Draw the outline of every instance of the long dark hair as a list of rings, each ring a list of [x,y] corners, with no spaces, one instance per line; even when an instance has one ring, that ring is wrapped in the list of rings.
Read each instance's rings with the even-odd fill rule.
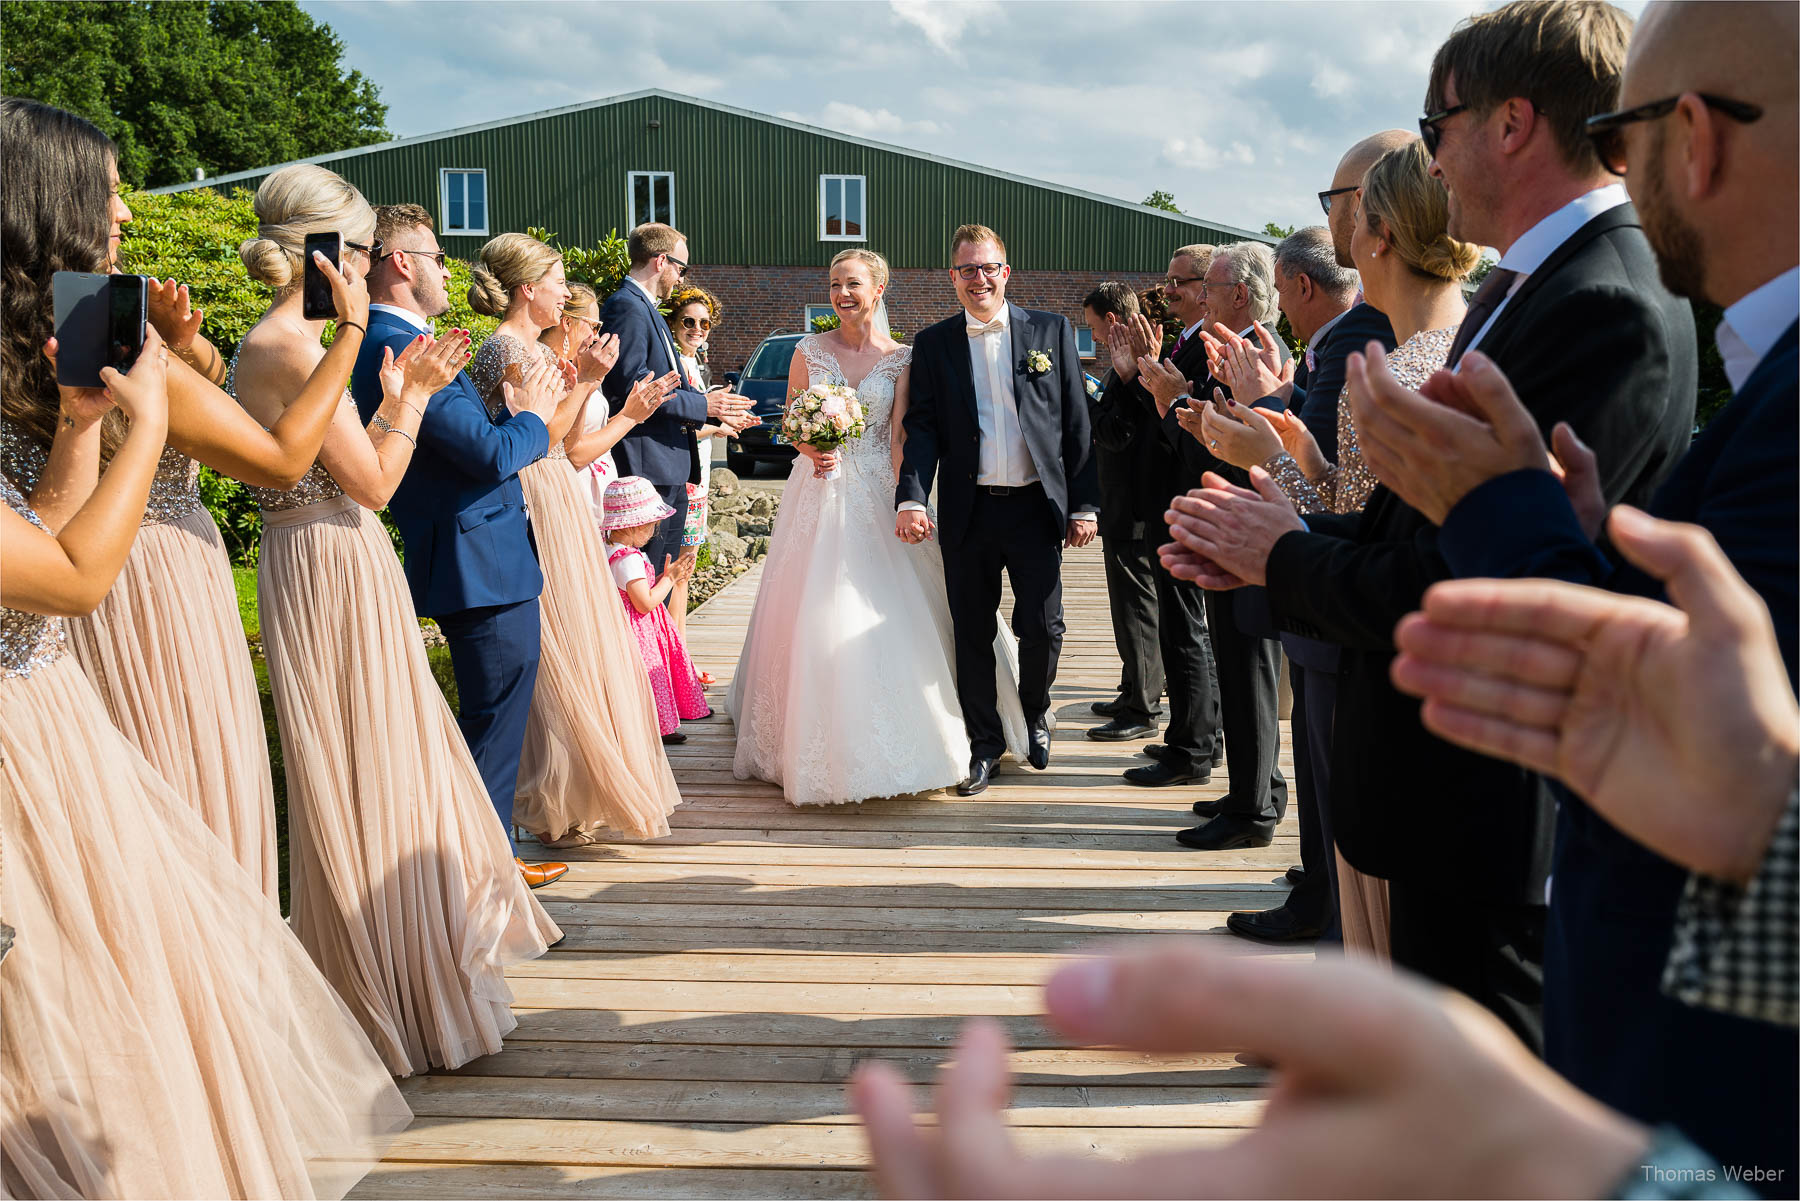
[[[108,272],[112,169],[116,158],[114,145],[96,126],[78,116],[34,100],[0,97],[0,250],[0,417],[19,434],[47,449],[54,435],[60,401],[53,370],[41,350],[53,331],[52,278],[56,271]],[[109,454],[121,441],[125,423],[116,411],[108,416],[103,442]]]

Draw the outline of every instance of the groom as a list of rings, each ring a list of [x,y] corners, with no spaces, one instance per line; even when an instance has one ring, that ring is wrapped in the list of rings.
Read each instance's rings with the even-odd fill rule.
[[[947,593],[953,623],[959,698],[971,747],[970,775],[957,789],[965,797],[983,791],[1006,744],[998,711],[994,645],[1003,567],[1015,592],[1012,626],[1020,641],[1020,696],[1029,729],[1028,763],[1042,771],[1050,761],[1049,705],[1063,633],[1060,568],[1062,548],[1086,546],[1095,533],[1097,482],[1092,458],[1084,383],[1073,329],[1063,316],[1011,306],[1004,298],[1010,271],[1001,237],[984,225],[962,225],[953,236],[951,278],[964,311],[920,332],[914,343],[902,465],[898,482],[896,536],[916,544],[933,533],[926,503],[940,465],[939,517]]]

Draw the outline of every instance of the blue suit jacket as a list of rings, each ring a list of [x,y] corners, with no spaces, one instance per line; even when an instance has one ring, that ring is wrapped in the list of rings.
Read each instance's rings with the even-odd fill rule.
[[[688,386],[677,389],[649,419],[628,432],[614,448],[613,455],[621,476],[639,476],[660,487],[699,482],[699,462],[695,430],[708,422],[705,392]],[[602,391],[613,415],[621,411],[633,383],[646,374],[659,378],[677,367],[671,356],[666,321],[645,292],[628,279],[606,301],[601,312],[601,329],[619,337],[620,356],[602,383]]]
[[[1721,1161],[1786,1168],[1776,1191],[1791,1191],[1797,1173],[1794,1132],[1800,1118],[1796,1031],[1683,1004],[1660,993],[1660,978],[1669,953],[1675,908],[1689,873],[1623,835],[1579,799],[1561,788],[1546,956],[1546,1058],[1576,1085],[1642,1121],[1672,1122]],[[1707,426],[1656,493],[1649,510],[1661,518],[1703,525],[1769,607],[1790,680],[1795,680],[1800,631],[1800,412],[1800,329],[1797,324],[1776,343],[1728,406]],[[1439,548],[1456,575],[1556,578],[1661,598],[1661,584],[1628,565],[1619,566],[1585,537],[1560,485],[1546,472],[1516,472],[1482,484],[1450,512],[1440,533]],[[1762,1075],[1762,1087],[1718,1105],[1721,1063]]]
[[[548,453],[548,431],[542,419],[530,413],[491,419],[468,376],[461,373],[427,405],[411,463],[388,508],[405,542],[405,572],[418,614],[436,616],[478,607],[512,604],[538,597],[543,585],[517,471]],[[365,423],[384,397],[378,375],[384,346],[398,353],[416,336],[416,330],[385,312],[374,311],[351,381],[351,392]]]

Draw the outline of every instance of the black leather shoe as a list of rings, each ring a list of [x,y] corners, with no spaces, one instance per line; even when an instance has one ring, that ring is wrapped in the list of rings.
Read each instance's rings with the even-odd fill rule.
[[[1168,753],[1168,746],[1163,743],[1151,743],[1141,748],[1142,753],[1154,761],[1161,761]]]
[[[678,731],[662,735],[661,740],[664,745],[681,745],[687,741],[687,735],[683,732]]]
[[[1215,800],[1198,800],[1193,803],[1192,810],[1196,815],[1205,818],[1213,818],[1219,814],[1219,802]]]
[[[1186,784],[1204,784],[1210,781],[1210,769],[1197,772],[1175,768],[1161,760],[1147,766],[1128,769],[1122,775],[1128,783],[1145,787],[1162,787]]]
[[[971,760],[969,777],[956,786],[956,794],[962,796],[973,796],[985,791],[988,786],[996,761],[990,758],[977,757]]]
[[[1223,743],[1221,741],[1215,750],[1211,758],[1211,765],[1215,768],[1222,766],[1224,762],[1225,758]]]
[[[1266,847],[1273,842],[1273,831],[1265,829],[1256,821],[1236,815],[1225,814],[1216,817],[1200,826],[1178,832],[1175,837],[1178,843],[1190,849],[1205,850],[1219,850]]]
[[[1105,717],[1115,717],[1125,709],[1121,698],[1113,698],[1115,699],[1093,702],[1090,707],[1094,714]]]
[[[1040,771],[1047,769],[1050,761],[1051,734],[1047,716],[1041,716],[1029,724],[1026,760],[1031,767]]]
[[[1089,728],[1086,732],[1088,739],[1105,742],[1130,741],[1154,736],[1158,731],[1157,726],[1139,723],[1133,718],[1116,718],[1100,726]]]
[[[1285,879],[1291,885],[1297,886],[1303,882],[1306,877],[1306,869],[1300,865],[1289,866],[1285,873]]]
[[[1307,922],[1285,905],[1270,910],[1254,912],[1235,912],[1228,915],[1226,925],[1230,931],[1241,936],[1265,942],[1283,943],[1314,939],[1321,933],[1321,926],[1316,922]]]

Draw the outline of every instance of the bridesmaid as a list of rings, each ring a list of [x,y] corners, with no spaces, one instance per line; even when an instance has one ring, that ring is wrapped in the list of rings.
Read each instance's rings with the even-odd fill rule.
[[[515,1024],[504,967],[537,957],[562,936],[521,880],[473,759],[430,670],[404,574],[374,510],[384,507],[407,469],[425,407],[467,361],[468,335],[459,330],[431,346],[423,335],[396,360],[388,352],[381,375],[385,399],[365,430],[346,391],[315,465],[293,491],[255,489],[265,521],[257,591],[288,783],[293,929],[397,1076],[459,1065],[495,1051]],[[306,235],[336,231],[345,238],[347,284],[339,293],[339,331],[367,318],[366,268],[376,214],[355,188],[322,166],[296,165],[270,175],[255,196],[260,235],[240,248],[251,277],[276,289],[273,304],[245,338],[231,372],[235,393],[253,418],[272,425],[323,357],[323,321],[305,318],[298,283]]]
[[[43,487],[57,495],[65,515],[59,536],[50,531],[4,474],[0,479],[0,698],[0,915],[17,932],[0,979],[0,1195],[12,1197],[341,1197],[366,1173],[411,1114],[367,1040],[252,877],[116,727],[68,647],[64,619],[88,612],[106,596],[132,549],[167,436],[169,355],[153,329],[129,377],[107,370],[105,390],[66,390]],[[128,414],[104,477],[95,483],[100,443],[92,432],[114,400]],[[8,396],[24,389],[21,360],[7,356],[2,374]]]
[[[617,335],[599,333],[600,305],[597,294],[585,284],[568,283],[569,296],[556,323],[543,331],[537,340],[559,361],[574,361],[582,346],[598,335],[600,344],[595,351],[608,361],[616,361]],[[588,497],[597,527],[604,520],[604,492],[607,485],[619,476],[610,448],[598,452],[591,461],[584,463],[574,456],[569,459]],[[611,419],[603,404],[587,405],[583,421],[584,433],[603,427]]]
[[[632,636],[612,589],[591,507],[573,465],[586,465],[657,408],[675,379],[639,380],[622,412],[590,431],[580,417],[617,355],[617,344],[596,338],[578,349],[573,383],[550,424],[551,453],[520,472],[545,579],[542,597],[542,654],[516,792],[515,822],[550,847],[593,843],[604,828],[637,839],[668,835],[667,816],[681,800],[658,733],[654,701]],[[526,234],[503,234],[487,243],[474,270],[468,299],[476,311],[504,318],[469,367],[469,374],[491,412],[500,410],[503,382],[519,383],[526,368],[551,356],[538,340],[544,330],[557,324],[569,294],[560,253]]]
[[[197,329],[200,315],[187,309],[184,293],[172,283],[155,288],[150,316],[170,347],[168,439],[133,550],[114,587],[91,615],[68,623],[69,644],[116,724],[229,848],[273,904],[279,898],[272,783],[260,701],[222,540],[196,489],[200,463],[251,485],[292,488],[315,460],[363,334],[347,328],[307,387],[268,430],[263,429],[220,390],[225,366]],[[86,120],[35,101],[0,99],[0,176],[4,176],[4,350],[10,379],[0,403],[0,461],[49,529],[57,530],[72,517],[77,503],[42,481],[62,415],[53,373],[38,352],[52,332],[51,277],[58,270],[105,272],[116,268],[121,228],[132,216],[119,195],[115,147]],[[83,432],[82,446],[108,458],[123,440],[124,422],[115,415]]]

